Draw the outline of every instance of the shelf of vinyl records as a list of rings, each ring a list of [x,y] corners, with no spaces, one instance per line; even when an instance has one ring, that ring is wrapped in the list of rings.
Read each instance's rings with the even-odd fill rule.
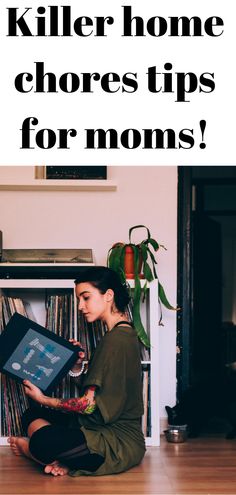
[[[0,322],[2,331],[12,315],[16,311],[26,316],[67,339],[72,338],[79,340],[86,351],[86,359],[89,359],[99,341],[106,332],[106,326],[100,321],[88,324],[81,313],[77,309],[77,304],[73,280],[59,279],[0,279],[1,290],[0,295]],[[144,413],[142,420],[142,426],[147,446],[158,446],[160,441],[159,394],[159,338],[157,293],[158,289],[156,281],[149,284],[146,299],[142,306],[142,319],[150,337],[151,347],[147,349],[140,345],[140,351],[142,366]],[[0,445],[7,445],[7,436],[22,436],[21,414],[27,407],[27,399],[24,394],[22,385],[1,374],[0,409]],[[55,396],[72,397],[77,395],[76,386],[67,375],[55,392]],[[129,281],[131,288],[133,287],[133,281]],[[131,319],[132,306],[129,311]]]

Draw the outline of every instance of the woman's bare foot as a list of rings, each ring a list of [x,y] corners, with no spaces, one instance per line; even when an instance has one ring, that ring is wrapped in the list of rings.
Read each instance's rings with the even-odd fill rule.
[[[54,462],[45,466],[44,471],[46,474],[50,474],[54,476],[62,476],[67,474],[69,470],[69,468],[65,466],[60,464],[58,461],[54,461]]]
[[[19,456],[24,456],[29,458],[32,459],[32,457],[29,451],[29,441],[21,437],[9,437],[7,441],[8,441],[9,444],[13,454]]]
[[[14,455],[19,456],[23,456],[31,459],[41,464],[40,462],[33,458],[29,450],[29,443],[27,439],[20,437],[9,437],[8,442],[12,451]],[[50,474],[54,476],[62,476],[67,474],[69,470],[69,468],[61,464],[58,461],[54,461],[54,462],[45,466],[44,471],[46,474]]]

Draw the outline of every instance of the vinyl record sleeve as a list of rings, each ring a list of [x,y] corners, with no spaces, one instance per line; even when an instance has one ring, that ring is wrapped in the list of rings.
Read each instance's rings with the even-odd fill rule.
[[[18,313],[14,313],[0,336],[0,371],[3,373],[20,382],[26,379],[30,381],[44,392],[50,392],[61,380],[73,366],[78,357],[78,352],[83,349],[72,344],[63,338],[58,336],[35,322],[23,316]]]

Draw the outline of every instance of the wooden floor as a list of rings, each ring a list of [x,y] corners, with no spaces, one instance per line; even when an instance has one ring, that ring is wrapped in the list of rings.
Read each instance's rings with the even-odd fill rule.
[[[142,464],[125,473],[119,475],[99,477],[86,477],[72,478],[68,476],[55,478],[44,474],[40,467],[21,457],[16,457],[11,454],[9,447],[0,447],[0,494],[7,494],[88,494],[117,495],[124,494],[141,495],[168,494],[188,495],[199,494],[236,494],[236,440],[226,440],[222,437],[209,437],[194,439],[188,439],[184,444],[170,444],[162,437],[160,448],[149,448]]]

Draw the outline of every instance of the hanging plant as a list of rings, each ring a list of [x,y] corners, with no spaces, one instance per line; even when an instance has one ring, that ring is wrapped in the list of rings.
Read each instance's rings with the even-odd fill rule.
[[[159,325],[163,325],[162,320],[162,305],[171,310],[177,310],[169,302],[165,293],[163,286],[160,282],[156,268],[157,262],[154,254],[160,249],[167,249],[151,237],[150,231],[145,225],[137,225],[129,228],[129,243],[126,244],[121,242],[114,244],[108,253],[107,261],[107,265],[118,273],[123,283],[126,283],[127,279],[134,279],[134,290],[132,295],[133,303],[133,321],[139,338],[146,347],[150,347],[150,343],[149,338],[144,328],[141,317],[140,311],[141,301],[145,299],[147,284],[155,279],[158,279],[158,292],[157,296],[160,307],[160,315]],[[132,242],[132,235],[133,231],[141,228],[146,229],[147,235],[144,240],[137,244]],[[142,278],[146,280],[142,286],[141,282]]]

